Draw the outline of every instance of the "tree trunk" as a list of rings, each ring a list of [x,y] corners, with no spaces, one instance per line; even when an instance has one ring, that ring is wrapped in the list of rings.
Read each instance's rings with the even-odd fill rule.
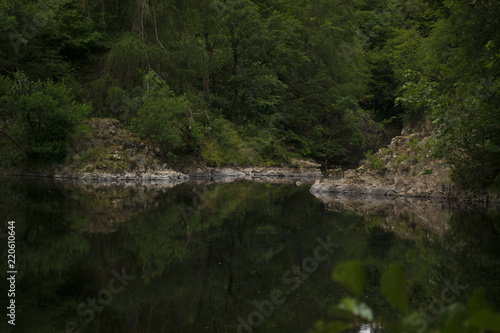
[[[208,103],[210,91],[210,86],[212,79],[211,71],[212,67],[213,59],[213,54],[215,46],[215,43],[211,43],[210,41],[208,32],[206,28],[205,29],[204,33],[205,43],[205,49],[208,55],[208,57],[206,71],[203,78],[203,91],[205,94],[205,99]]]
[[[239,40],[236,39],[233,32],[231,32],[232,38],[231,44],[232,44],[233,59],[233,63],[231,71],[233,78],[233,96],[230,109],[229,112],[229,119],[233,119],[232,118],[236,104],[239,93],[239,84],[237,79],[236,81],[236,76],[238,72],[238,67],[239,57],[238,48]]]
[[[135,32],[142,34],[143,32],[143,19],[145,0],[136,0],[137,4],[137,8],[136,12],[134,16],[134,20],[132,26],[132,31]]]

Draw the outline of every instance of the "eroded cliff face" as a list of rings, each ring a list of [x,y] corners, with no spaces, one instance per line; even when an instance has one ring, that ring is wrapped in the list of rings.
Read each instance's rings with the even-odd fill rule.
[[[422,130],[422,132],[394,137],[388,147],[381,149],[370,157],[365,163],[358,168],[345,171],[339,170],[333,170],[329,172],[328,177],[314,184],[311,189],[312,194],[325,193],[340,193],[352,195],[367,195],[397,197],[410,197],[452,199],[467,201],[486,201],[499,202],[500,198],[494,196],[469,192],[457,187],[449,178],[450,170],[443,161],[434,159],[429,155],[432,132]],[[403,134],[408,132],[403,130]]]

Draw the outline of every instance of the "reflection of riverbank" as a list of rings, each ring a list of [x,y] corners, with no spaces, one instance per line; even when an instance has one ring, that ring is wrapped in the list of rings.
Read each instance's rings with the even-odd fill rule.
[[[9,211],[21,201],[24,205],[31,208],[45,206],[44,212],[56,212],[60,207],[64,207],[64,219],[75,229],[86,232],[99,233],[115,232],[121,224],[127,221],[132,217],[146,212],[157,205],[159,196],[184,181],[161,183],[150,183],[128,181],[120,183],[76,180],[72,181],[65,180],[61,181],[48,178],[26,178],[11,178],[2,182],[3,192],[9,193],[10,197],[16,198],[16,200],[2,202],[0,211]],[[37,198],[35,202],[31,202],[33,198]]]
[[[415,229],[419,228],[432,231],[436,235],[442,237],[448,231],[449,227],[448,223],[454,212],[478,208],[478,206],[463,205],[458,202],[435,199],[427,199],[404,197],[399,197],[391,198],[384,196],[353,196],[336,193],[323,193],[313,192],[314,196],[324,203],[328,210],[339,212],[345,210],[354,212],[368,218],[376,218],[380,227],[387,231],[395,232],[400,236],[404,238],[409,238],[413,237]]]
[[[188,187],[195,186],[195,190],[187,190],[183,187],[178,191],[185,192],[186,204],[196,201],[202,196],[205,200],[214,196],[208,193],[216,186],[228,184],[249,183],[261,183],[281,185],[287,184],[291,185],[312,184],[314,180],[310,178],[278,177],[259,177],[255,178],[243,177],[228,177],[188,179],[165,182],[151,180],[147,181],[137,181],[132,179],[117,181],[110,179],[57,179],[42,177],[14,177],[12,178],[3,178],[2,185],[6,195],[2,198],[15,197],[19,199],[0,202],[0,212],[2,216],[12,211],[20,201],[29,206],[39,206],[43,203],[31,203],[29,199],[35,195],[47,202],[47,209],[55,209],[55,204],[66,207],[64,214],[67,221],[73,228],[84,232],[99,233],[109,233],[117,231],[121,225],[137,215],[146,214],[160,205],[163,197],[182,184]]]

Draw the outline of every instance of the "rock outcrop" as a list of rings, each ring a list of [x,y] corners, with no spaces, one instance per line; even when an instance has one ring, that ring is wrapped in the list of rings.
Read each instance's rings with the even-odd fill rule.
[[[430,134],[425,132],[395,137],[387,148],[382,149],[368,158],[365,164],[356,169],[344,171],[334,170],[328,173],[330,177],[315,183],[311,189],[312,194],[329,193],[336,193],[349,195],[366,196],[409,197],[452,199],[464,201],[483,201],[500,202],[499,198],[463,190],[454,184],[449,178],[450,170],[442,161],[436,160],[429,156],[429,146]]]
[[[190,178],[186,175],[168,168],[158,157],[158,149],[148,142],[137,137],[123,127],[118,120],[94,118],[85,121],[86,130],[79,134],[72,147],[69,148],[66,160],[60,164],[38,169],[20,169],[2,170],[3,176],[42,177],[47,177],[59,180],[74,180],[86,183],[116,183],[133,182],[162,184],[163,183],[178,183]]]
[[[271,167],[250,167],[212,168],[203,166],[186,168],[180,172],[174,170],[161,161],[159,149],[146,140],[140,139],[122,126],[118,120],[94,118],[84,121],[87,129],[77,134],[78,138],[70,148],[66,159],[63,163],[49,168],[2,170],[3,176],[44,177],[54,178],[58,180],[74,180],[86,183],[141,183],[152,184],[175,183],[183,182],[191,177],[199,179],[220,179],[269,180],[274,182],[278,179],[285,179],[296,182],[292,179],[315,178],[323,177],[318,164],[312,161],[293,159],[288,167],[283,168]]]

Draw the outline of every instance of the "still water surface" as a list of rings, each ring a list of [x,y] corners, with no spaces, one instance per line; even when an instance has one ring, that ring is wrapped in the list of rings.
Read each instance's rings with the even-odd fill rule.
[[[405,200],[391,201],[330,197],[317,198],[310,193],[308,185],[237,182],[225,184],[186,183],[171,187],[63,184],[3,180],[0,189],[2,280],[6,282],[6,221],[16,220],[16,327],[9,326],[4,318],[0,324],[1,332],[103,332],[307,332],[317,320],[328,319],[328,308],[350,293],[331,279],[332,268],[342,261],[358,259],[364,262],[367,279],[362,299],[374,309],[376,317],[390,319],[396,316],[394,309],[383,301],[379,285],[380,276],[391,263],[403,264],[407,282],[407,291],[412,309],[421,311],[431,319],[442,303],[443,290],[448,300],[466,301],[479,286],[485,287],[490,301],[500,306],[500,223],[498,210],[493,207],[459,207],[455,204]],[[366,325],[354,331],[361,332],[384,331],[379,327]],[[5,309],[8,301],[4,296],[6,284],[2,288],[1,308]]]

